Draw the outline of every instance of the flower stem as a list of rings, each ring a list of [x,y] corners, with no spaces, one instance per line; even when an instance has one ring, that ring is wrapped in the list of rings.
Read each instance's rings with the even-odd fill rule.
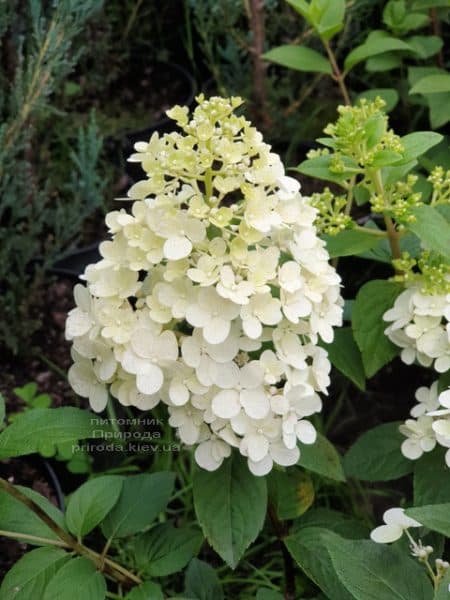
[[[350,97],[346,86],[344,80],[344,75],[340,69],[337,63],[336,58],[328,40],[321,40],[326,50],[332,69],[333,73],[333,77],[338,85],[345,104],[349,106],[351,105]]]

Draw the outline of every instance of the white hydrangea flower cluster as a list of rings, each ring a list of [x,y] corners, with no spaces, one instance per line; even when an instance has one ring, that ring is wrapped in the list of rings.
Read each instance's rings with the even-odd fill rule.
[[[404,456],[412,460],[418,459],[426,452],[430,452],[438,445],[448,448],[445,457],[446,464],[450,468],[450,388],[439,393],[438,388],[438,380],[429,387],[419,387],[415,395],[418,402],[410,411],[411,418],[406,420],[404,424],[400,425],[399,430],[406,438],[400,447]]]
[[[383,319],[391,323],[384,332],[393,343],[402,348],[401,359],[407,364],[411,364],[416,360],[425,367],[433,366],[437,372],[444,373],[450,369],[450,293],[435,294],[427,293],[418,282],[406,288],[397,298],[393,307],[384,314]]]
[[[300,195],[298,182],[286,176],[280,159],[263,141],[262,136],[244,117],[233,114],[242,100],[214,97],[206,100],[201,96],[191,117],[186,107],[176,107],[168,112],[181,130],[137,144],[130,160],[140,162],[148,177],[132,186],[127,195],[134,201],[130,215],[123,210],[108,213],[106,220],[112,239],[100,245],[101,261],[86,268],[87,287],[75,287],[76,308],[69,313],[65,335],[73,342],[73,363],[68,378],[76,393],[88,398],[93,409],[101,412],[107,403],[108,391],[121,403],[149,411],[161,401],[168,406],[169,421],[185,444],[196,445],[195,458],[200,466],[211,471],[218,468],[234,447],[247,457],[250,470],[258,476],[268,473],[274,463],[287,466],[297,462],[300,452],[296,443],[313,444],[317,433],[307,417],[322,410],[319,394],[328,391],[330,364],[325,350],[318,345],[319,339],[332,342],[334,326],[341,326],[343,302],[340,295],[340,280],[315,229],[316,210]]]

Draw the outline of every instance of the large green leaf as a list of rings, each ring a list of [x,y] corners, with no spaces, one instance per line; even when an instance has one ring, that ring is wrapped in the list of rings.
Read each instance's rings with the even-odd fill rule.
[[[137,533],[150,525],[160,512],[164,510],[173,491],[175,474],[168,472],[157,472],[159,473],[143,474],[130,476],[124,479],[123,486],[119,499],[113,508],[106,517],[102,524],[102,531],[106,537],[121,537]]]
[[[0,493],[0,529],[21,534],[26,534],[54,540],[59,538],[34,512],[23,503],[2,490]],[[43,496],[31,489],[20,486],[16,486],[26,497],[32,500],[54,521],[62,528],[65,529],[64,516],[52,503]],[[29,544],[37,542],[30,541]]]
[[[410,90],[409,94],[433,94],[437,93],[450,92],[450,73],[443,73],[441,74],[435,74],[427,76],[419,80]]]
[[[49,582],[57,572],[64,564],[69,559],[69,555],[61,549],[53,547],[41,547],[33,550],[27,553],[17,562],[13,566],[6,575],[0,588],[0,600],[43,600],[44,592]]]
[[[334,367],[336,368],[352,381],[359,389],[365,390],[365,374],[360,351],[355,342],[352,331],[350,327],[344,327],[335,330],[334,339],[331,344],[323,344],[323,347],[327,349],[329,358]]]
[[[429,131],[420,131],[404,135],[400,140],[404,150],[402,163],[407,163],[425,154],[428,150],[437,145],[443,140],[443,135]]]
[[[344,63],[345,71],[349,71],[351,69],[357,64],[371,57],[390,51],[413,51],[413,49],[405,42],[397,38],[391,37],[387,35],[377,36],[372,35],[361,45],[353,49],[347,56]]]
[[[125,597],[125,600],[164,600],[164,596],[160,586],[153,582],[145,582],[137,587],[133,588],[131,592]]]
[[[335,600],[354,600],[354,597],[346,589],[337,576],[331,563],[327,549],[327,539],[332,533],[325,529],[317,527],[307,527],[294,534],[287,537],[284,542],[289,552],[300,567],[313,582],[326,594],[327,598]]]
[[[390,422],[378,426],[362,434],[347,452],[344,458],[344,467],[346,475],[367,481],[385,481],[397,479],[411,472],[413,468],[413,462],[403,456],[400,449],[402,441],[405,439],[398,430],[400,422]]]
[[[341,458],[334,446],[322,434],[318,433],[316,443],[309,445],[301,444],[301,450],[300,457],[298,464],[308,470],[319,474],[325,477],[338,481],[345,481],[345,475],[342,467]]]
[[[244,458],[236,452],[229,457],[218,470],[211,472],[204,470],[197,470],[193,478],[195,511],[199,522],[208,541],[220,556],[234,569],[247,547],[256,538],[264,523],[267,503],[267,489],[265,479],[252,475]],[[215,490],[221,493],[211,493]]]
[[[424,59],[428,58],[434,55],[439,52],[443,45],[443,41],[441,37],[430,35],[425,36],[413,36],[408,38],[407,42],[414,50],[419,58]]]
[[[440,212],[433,207],[428,205],[423,205],[410,210],[416,217],[415,222],[408,224],[409,229],[420,238],[425,248],[436,252],[450,259],[450,225]]]
[[[304,161],[297,167],[292,169],[308,176],[336,183],[340,185],[352,176],[354,174],[349,171],[341,173],[335,173],[329,170],[332,160],[331,155],[322,155]],[[356,163],[348,166],[357,167]]]
[[[268,477],[269,493],[270,502],[274,507],[277,515],[280,520],[293,519],[305,513],[312,504],[314,500],[314,489],[313,484],[309,475],[299,468],[293,466],[284,471],[273,469]]]
[[[326,242],[328,251],[331,258],[355,255],[365,252],[377,246],[382,238],[369,232],[354,229],[352,230],[344,230],[335,235],[327,235],[323,236]]]
[[[224,596],[222,587],[219,579],[213,568],[208,564],[203,561],[194,558],[190,563],[185,576],[185,593],[187,597],[197,600],[223,600]]]
[[[316,51],[303,46],[283,45],[269,51],[262,56],[264,59],[281,65],[288,68],[306,72],[317,72],[331,75],[332,71],[331,67],[327,59],[322,55]]]
[[[78,537],[82,537],[88,533],[102,521],[117,502],[122,489],[123,478],[118,476],[102,476],[86,482],[71,495],[67,508],[66,515],[66,522],[69,529],[72,533]]]
[[[430,530],[440,533],[450,538],[450,503],[446,503],[444,504],[435,504],[410,508],[406,510],[406,514],[415,519]]]
[[[17,416],[12,424],[7,427],[0,435],[0,459],[34,453],[39,451],[39,447],[42,442],[57,444],[69,442],[75,442],[81,439],[96,437],[104,435],[97,424],[98,418],[88,411],[72,407],[63,407],[52,409],[35,409],[26,411]]]
[[[105,580],[103,576],[96,568],[92,560],[82,557],[72,559],[61,567],[50,581],[44,593],[43,600],[105,600],[105,595],[107,590]]]
[[[372,280],[367,283],[359,290],[353,307],[352,318],[352,327],[355,340],[361,352],[363,364],[367,377],[371,377],[383,366],[399,353],[399,348],[392,343],[384,333],[386,325],[382,317],[387,310],[392,307],[396,298],[402,290],[400,285],[392,282],[381,280]]]
[[[399,549],[367,540],[347,540],[331,533],[327,538],[326,544],[336,575],[345,587],[353,596],[357,600],[433,600],[433,590],[432,585],[423,568],[404,552]]]
[[[199,530],[192,527],[176,528],[170,523],[163,523],[154,527],[148,532],[143,534],[133,541],[133,553],[135,557],[135,562],[139,571],[150,577],[166,576],[179,571],[185,567],[198,552],[203,540],[203,536]]]
[[[312,509],[295,520],[289,533],[293,534],[297,532],[301,529],[314,527],[328,530],[348,539],[367,539],[369,535],[369,530],[366,524],[344,513],[339,512],[335,510],[320,507]]]
[[[450,502],[450,472],[445,462],[445,454],[447,450],[441,447],[438,447],[432,452],[424,454],[419,460],[415,461],[414,468],[414,504],[418,506],[436,503],[446,503]]]

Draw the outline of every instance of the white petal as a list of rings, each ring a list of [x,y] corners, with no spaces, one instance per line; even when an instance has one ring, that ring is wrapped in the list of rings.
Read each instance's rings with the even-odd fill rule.
[[[108,400],[108,394],[107,390],[105,386],[100,384],[92,386],[90,390],[89,397],[89,402],[92,409],[96,412],[100,412],[104,410],[107,404]]]
[[[390,543],[395,541],[401,538],[403,533],[403,529],[399,526],[393,525],[381,525],[373,530],[370,534],[372,540],[377,543]]]
[[[273,461],[282,466],[290,466],[296,464],[300,456],[300,452],[298,447],[291,449],[286,448],[281,442],[279,443],[271,444],[270,451]]]
[[[415,460],[421,457],[423,453],[423,451],[419,443],[412,439],[408,439],[403,441],[401,445],[401,451],[403,455],[407,458],[411,460]]]
[[[248,455],[251,460],[255,462],[259,462],[267,455],[269,447],[269,443],[267,439],[264,435],[260,434],[253,433],[246,437],[247,449]]]
[[[314,444],[317,438],[317,433],[314,427],[310,422],[305,420],[302,420],[297,423],[296,428],[296,434],[298,439],[304,444]]]
[[[170,260],[179,260],[188,256],[192,249],[192,244],[189,239],[185,237],[180,236],[178,237],[172,237],[166,240],[163,247],[164,256]]]
[[[161,388],[164,379],[163,374],[161,369],[155,365],[149,365],[145,373],[137,374],[136,379],[136,385],[139,391],[144,394],[149,395],[155,394]]]
[[[228,336],[230,331],[230,321],[225,320],[219,317],[211,319],[204,327],[203,330],[203,336],[206,341],[211,344],[218,344],[224,342]]]
[[[270,410],[270,405],[269,400],[262,388],[258,388],[253,390],[241,390],[240,397],[241,404],[248,416],[254,419],[261,419],[266,417]]]
[[[218,417],[228,419],[236,416],[240,411],[239,394],[234,390],[222,390],[213,398],[211,407],[214,414]]]
[[[253,475],[258,476],[263,476],[267,474],[271,471],[273,464],[272,458],[268,454],[265,458],[258,462],[252,461],[249,457],[248,461],[248,465],[249,469]]]
[[[223,461],[223,456],[221,460],[217,460],[217,456],[213,451],[213,442],[208,441],[202,443],[196,448],[195,453],[195,459],[198,465],[204,469],[209,471],[213,471],[220,467],[220,466]]]
[[[188,388],[181,381],[173,380],[170,385],[169,390],[169,395],[170,399],[174,405],[178,406],[182,406],[188,402],[190,396]]]

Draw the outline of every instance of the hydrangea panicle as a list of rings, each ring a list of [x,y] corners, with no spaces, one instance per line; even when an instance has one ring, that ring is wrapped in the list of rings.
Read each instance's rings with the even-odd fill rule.
[[[141,163],[147,177],[133,185],[127,194],[133,202],[131,214],[115,210],[105,217],[112,238],[100,246],[102,259],[85,270],[86,287],[75,287],[76,308],[68,315],[66,333],[75,351],[69,378],[76,392],[89,399],[94,410],[104,409],[108,390],[122,404],[148,411],[160,401],[167,405],[170,423],[185,444],[196,446],[195,459],[202,468],[216,470],[234,447],[247,458],[250,470],[259,476],[269,472],[274,463],[285,466],[297,463],[300,453],[299,444],[313,444],[317,435],[307,417],[321,410],[320,392],[327,393],[330,367],[326,352],[317,342],[333,340],[333,327],[341,325],[343,300],[340,295],[340,280],[315,229],[316,210],[308,199],[300,195],[298,182],[286,176],[282,163],[248,121],[234,112],[242,102],[240,98],[200,97],[192,115],[186,107],[175,107],[167,112],[181,130],[138,143],[130,160]]]

